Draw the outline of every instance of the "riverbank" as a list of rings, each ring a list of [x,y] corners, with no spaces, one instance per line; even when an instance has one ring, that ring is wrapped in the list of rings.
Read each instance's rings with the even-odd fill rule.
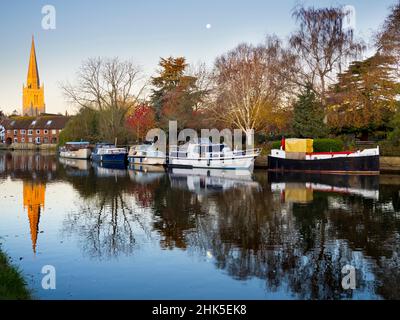
[[[44,144],[38,145],[31,143],[16,143],[14,144],[8,145],[4,144],[0,144],[0,150],[11,150],[9,151],[18,150],[38,150],[36,151],[45,150],[56,150],[58,145],[54,144]]]
[[[18,269],[10,264],[10,260],[4,253],[0,251],[0,300],[26,300],[31,299],[31,294],[27,288],[26,283]]]

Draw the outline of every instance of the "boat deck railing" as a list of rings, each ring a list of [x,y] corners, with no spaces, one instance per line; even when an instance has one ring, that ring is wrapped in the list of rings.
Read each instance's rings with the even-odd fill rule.
[[[261,153],[261,149],[256,148],[258,149],[236,150],[232,150],[232,154],[234,157],[243,156],[257,156]],[[211,159],[225,158],[229,155],[225,152],[217,151],[213,152],[206,152],[200,153],[200,158]],[[188,156],[188,151],[186,150],[180,150],[176,147],[170,147],[169,157],[172,158],[187,158]]]

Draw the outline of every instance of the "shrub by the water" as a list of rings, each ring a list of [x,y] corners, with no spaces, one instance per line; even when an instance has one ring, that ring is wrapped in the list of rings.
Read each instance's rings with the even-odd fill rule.
[[[343,142],[339,139],[333,139],[326,138],[322,139],[314,139],[313,142],[313,151],[316,152],[334,152],[343,151],[344,147],[344,146]],[[280,149],[281,143],[281,141],[274,141],[270,143],[271,147],[271,149]]]
[[[313,148],[314,152],[334,152],[343,151],[344,145],[342,141],[338,139],[331,139],[327,138],[325,139],[315,139],[313,144]]]
[[[27,288],[26,283],[21,274],[20,271],[10,264],[10,262],[6,255],[0,251],[0,300],[25,300],[31,298],[31,294]]]

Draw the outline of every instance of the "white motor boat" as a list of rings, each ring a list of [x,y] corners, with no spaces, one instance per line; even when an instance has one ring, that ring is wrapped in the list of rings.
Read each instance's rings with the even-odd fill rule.
[[[59,154],[61,158],[82,159],[89,159],[91,155],[91,150],[89,147],[89,142],[67,142],[64,146],[60,148]]]
[[[130,164],[153,165],[166,165],[166,154],[158,149],[153,142],[145,142],[144,144],[132,146],[129,151],[128,156],[128,160]]]
[[[208,139],[202,139],[197,143],[190,142],[181,147],[175,146],[170,146],[169,161],[169,166],[174,167],[200,168],[219,169],[252,169],[254,166],[254,161],[256,157],[260,155],[260,149],[237,150],[233,150],[227,145],[223,143],[215,144],[211,143]]]

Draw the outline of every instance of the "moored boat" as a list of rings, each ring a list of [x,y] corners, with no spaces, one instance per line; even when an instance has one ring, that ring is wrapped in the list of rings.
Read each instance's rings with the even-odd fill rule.
[[[95,148],[93,152],[91,157],[93,161],[98,162],[104,162],[121,163],[125,163],[127,158],[127,152],[126,148],[124,148],[116,147],[115,145],[106,143],[98,143]]]
[[[79,159],[89,159],[91,155],[91,150],[89,144],[89,142],[67,142],[64,146],[60,148],[59,153],[60,157],[64,158]]]
[[[260,149],[238,150],[231,150],[228,145],[223,143],[215,144],[211,143],[208,139],[202,139],[199,141],[194,143],[190,142],[184,146],[180,147],[174,146],[170,146],[169,159],[168,165],[172,167],[202,168],[221,169],[252,169],[254,166],[254,160],[260,153]]]
[[[131,147],[128,154],[128,160],[130,164],[156,165],[166,165],[166,154],[158,149],[153,142],[146,142],[140,145],[136,145]]]
[[[334,152],[313,152],[312,139],[287,139],[282,142],[280,149],[273,149],[268,157],[268,170],[273,171],[296,171],[315,172],[338,173],[376,174],[379,174],[379,147],[365,150]]]

